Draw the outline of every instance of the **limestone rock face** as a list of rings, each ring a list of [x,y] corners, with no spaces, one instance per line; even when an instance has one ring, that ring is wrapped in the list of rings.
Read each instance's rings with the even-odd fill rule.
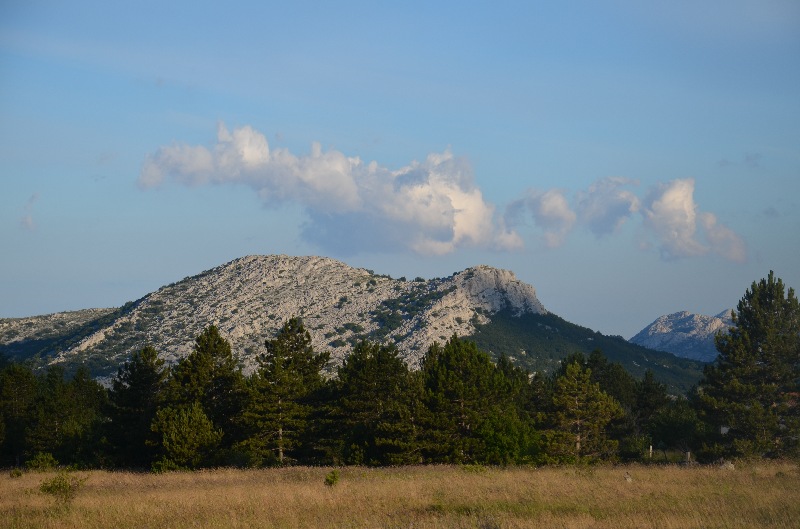
[[[473,335],[476,324],[488,322],[491,315],[501,310],[509,310],[516,315],[547,312],[537,298],[533,287],[518,280],[512,272],[484,266],[470,268],[446,278],[407,281],[352,267],[331,258],[270,255],[244,257],[164,287],[116,310],[106,308],[97,315],[105,317],[83,326],[78,338],[49,353],[52,362],[79,360],[108,366],[109,375],[134,351],[152,344],[170,364],[192,352],[195,337],[208,325],[217,325],[248,373],[257,365],[257,356],[264,352],[264,341],[272,337],[284,322],[292,316],[300,316],[310,334],[316,351],[331,351],[334,366],[339,364],[357,341],[364,339],[394,343],[411,366],[416,367],[430,344],[435,341],[443,342],[455,333],[461,336]],[[14,320],[0,320],[0,343],[6,345],[12,341]],[[91,316],[88,312],[78,325]]]
[[[683,311],[661,316],[629,340],[630,342],[650,348],[671,353],[681,357],[708,362],[713,361],[718,354],[715,347],[714,338],[718,331],[726,332],[733,324],[730,310],[726,310],[715,316],[706,316]]]

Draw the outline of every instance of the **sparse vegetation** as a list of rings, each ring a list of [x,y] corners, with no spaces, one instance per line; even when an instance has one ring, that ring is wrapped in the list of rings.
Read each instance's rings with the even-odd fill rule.
[[[73,508],[55,517],[45,494],[31,494],[43,476],[27,474],[18,479],[0,479],[0,511],[3,526],[19,529],[48,528],[58,529],[168,527],[175,529],[239,527],[263,528],[302,527],[310,529],[336,527],[433,528],[486,528],[561,527],[607,529],[638,529],[643,527],[729,529],[791,529],[800,517],[800,472],[796,463],[774,462],[737,466],[733,472],[714,467],[649,466],[598,467],[590,471],[580,468],[481,467],[481,471],[459,466],[370,468],[350,467],[339,469],[340,479],[332,491],[320,477],[332,468],[291,467],[261,470],[221,470],[157,475],[136,473],[93,471],[72,502]]]

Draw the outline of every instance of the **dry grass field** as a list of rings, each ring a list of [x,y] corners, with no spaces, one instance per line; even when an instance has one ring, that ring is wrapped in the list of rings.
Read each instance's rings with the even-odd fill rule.
[[[715,467],[629,466],[586,468],[496,468],[441,466],[370,469],[357,467],[340,469],[340,481],[331,488],[323,483],[330,469],[305,467],[259,470],[220,470],[160,475],[97,471],[74,473],[86,479],[76,496],[66,506],[38,490],[42,482],[53,477],[54,473],[29,473],[12,478],[6,470],[0,478],[0,528],[138,528],[448,528],[511,528],[534,527],[559,528],[800,528],[800,469],[796,463],[763,462],[738,465],[734,471]]]

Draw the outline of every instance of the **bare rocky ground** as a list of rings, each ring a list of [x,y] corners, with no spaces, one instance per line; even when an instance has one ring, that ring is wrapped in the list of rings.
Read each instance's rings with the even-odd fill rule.
[[[442,342],[454,334],[470,336],[478,324],[488,322],[488,316],[501,310],[510,310],[516,315],[527,313],[543,314],[547,312],[537,298],[533,287],[518,280],[512,272],[484,266],[469,268],[446,278],[409,280],[392,278],[364,269],[353,268],[331,258],[274,255],[244,257],[164,287],[119,309],[94,309],[27,318],[0,320],[0,341],[7,350],[37,341],[54,340],[51,352],[45,355],[51,363],[79,360],[92,363],[96,371],[120,365],[131,353],[147,344],[153,345],[169,363],[173,363],[190,352],[196,336],[208,325],[216,325],[227,339],[247,372],[255,366],[257,355],[263,353],[265,339],[271,338],[284,322],[294,315],[302,318],[316,349],[331,351],[333,366],[339,364],[355,342],[365,338],[396,344],[402,355],[410,365],[416,367],[428,346],[435,341]],[[73,339],[57,340],[72,333]]]

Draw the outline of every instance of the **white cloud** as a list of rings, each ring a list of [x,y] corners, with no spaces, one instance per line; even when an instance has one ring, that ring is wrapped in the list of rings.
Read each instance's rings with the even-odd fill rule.
[[[697,208],[693,199],[694,185],[694,179],[680,179],[664,184],[660,184],[651,194],[642,210],[642,214],[645,225],[657,240],[662,257],[667,260],[682,257],[702,255],[706,253],[708,249],[696,240],[697,224]]]
[[[699,211],[693,196],[695,183],[693,179],[678,179],[658,186],[651,194],[642,210],[642,214],[645,225],[656,240],[662,257],[667,260],[704,255],[711,252],[733,261],[742,262],[746,260],[746,247],[742,238],[728,227],[718,222],[715,214]]]
[[[640,209],[640,199],[633,193],[623,188],[623,186],[639,184],[636,181],[621,177],[609,177],[597,181],[590,186],[588,191],[578,193],[577,200],[577,208],[581,223],[587,226],[595,235],[599,237],[613,233],[634,213]]]
[[[526,197],[510,204],[507,210],[506,217],[508,224],[512,226],[523,221],[526,214],[530,214],[534,221],[535,225],[543,231],[543,241],[546,247],[553,248],[560,246],[576,223],[577,215],[570,207],[568,201],[561,190],[553,189],[546,191],[529,190]]]
[[[218,128],[216,144],[211,148],[178,144],[162,147],[146,158],[137,183],[144,189],[161,186],[167,179],[188,186],[206,185],[243,184],[252,188],[266,205],[292,201],[305,207],[310,221],[303,227],[304,238],[337,253],[407,249],[423,254],[444,254],[464,246],[496,247],[506,249],[520,247],[521,238],[496,219],[494,206],[486,202],[474,181],[470,166],[462,159],[454,157],[449,151],[429,155],[424,162],[415,162],[394,171],[373,162],[366,164],[357,157],[348,157],[336,150],[323,151],[319,144],[313,144],[310,155],[297,156],[285,149],[271,149],[264,135],[248,126],[229,131],[221,123]]]
[[[718,223],[715,215],[711,213],[702,213],[700,217],[701,223],[704,229],[706,237],[713,252],[718,254],[727,259],[736,262],[745,262],[747,255],[746,246],[743,239],[731,229],[723,225]]]

